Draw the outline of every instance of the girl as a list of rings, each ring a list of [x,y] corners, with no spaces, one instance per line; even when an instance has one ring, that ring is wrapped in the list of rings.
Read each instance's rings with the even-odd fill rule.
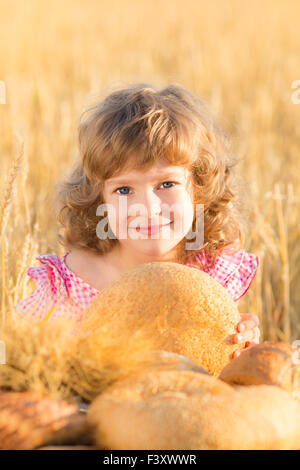
[[[22,316],[30,312],[37,320],[46,321],[62,315],[73,315],[79,320],[96,295],[110,282],[130,267],[153,261],[165,261],[181,263],[204,271],[217,280],[229,293],[236,302],[245,294],[256,274],[259,261],[257,255],[246,252],[243,248],[245,237],[245,223],[238,209],[238,186],[233,170],[236,161],[229,155],[226,135],[211,116],[205,102],[179,84],[171,84],[159,90],[152,85],[142,83],[119,87],[84,112],[80,119],[78,137],[80,158],[67,179],[58,183],[54,203],[58,220],[65,231],[57,236],[66,250],[62,258],[54,254],[40,254],[37,258],[42,266],[28,268],[27,274],[36,281],[36,290],[27,298],[19,301],[15,307]],[[236,327],[235,342],[246,342],[246,348],[259,342],[258,316],[245,313]],[[197,210],[202,206],[203,238],[198,247],[188,242],[191,233],[199,237]]]

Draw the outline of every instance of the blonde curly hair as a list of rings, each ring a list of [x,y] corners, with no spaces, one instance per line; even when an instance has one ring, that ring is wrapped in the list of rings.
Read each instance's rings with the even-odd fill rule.
[[[239,250],[244,245],[246,222],[241,214],[239,197],[240,189],[239,177],[233,170],[238,161],[229,153],[229,140],[227,134],[212,115],[205,101],[177,83],[170,84],[160,89],[147,83],[121,85],[111,90],[106,96],[90,106],[81,114],[78,128],[79,158],[69,176],[57,183],[54,200],[58,221],[65,231],[58,235],[59,242],[67,249],[77,247],[103,254],[109,252],[119,241],[115,238],[100,239],[95,231],[100,219],[96,214],[97,205],[105,203],[103,196],[103,185],[105,180],[120,173],[130,162],[132,167],[132,154],[137,155],[133,168],[146,170],[163,156],[172,164],[183,166],[191,171],[193,178],[194,208],[198,204],[204,204],[204,243],[200,250],[185,250],[186,237],[177,246],[177,256],[175,261],[185,264],[188,260],[193,264],[193,256],[203,250],[210,261],[208,266],[213,265],[216,257],[224,248],[235,251]],[[196,230],[196,212],[191,229]]]

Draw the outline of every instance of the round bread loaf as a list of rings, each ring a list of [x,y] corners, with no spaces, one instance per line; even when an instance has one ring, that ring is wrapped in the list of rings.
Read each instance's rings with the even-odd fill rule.
[[[285,391],[273,386],[255,386],[232,388],[227,384],[216,378],[205,374],[188,371],[149,371],[124,379],[115,383],[93,401],[86,417],[94,432],[94,439],[101,448],[112,450],[266,450],[300,449],[300,405]]]
[[[214,375],[218,375],[227,363],[231,360],[233,351],[239,348],[243,348],[245,344],[233,344],[233,336],[236,332],[235,328],[241,317],[235,303],[225,288],[210,276],[200,270],[176,263],[168,262],[153,262],[137,266],[126,271],[100,292],[86,312],[79,326],[80,336],[78,347],[84,356],[90,356],[93,349],[92,345],[100,344],[104,334],[101,325],[105,324],[106,331],[105,335],[111,338],[111,348],[113,348],[113,336],[117,347],[120,334],[127,330],[129,338],[141,330],[148,342],[155,344],[151,349],[162,349],[184,355],[195,361]]]
[[[239,356],[230,362],[221,372],[219,378],[224,381],[231,384],[246,385],[260,385],[262,384],[275,385],[291,393],[294,398],[300,399],[300,359],[299,352],[288,343],[267,341],[253,346],[247,349]]]

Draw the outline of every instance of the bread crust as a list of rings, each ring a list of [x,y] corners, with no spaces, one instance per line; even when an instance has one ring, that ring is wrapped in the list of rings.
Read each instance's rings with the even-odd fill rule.
[[[294,398],[300,400],[300,359],[297,350],[288,343],[271,341],[266,341],[245,350],[241,355],[230,362],[220,373],[219,378],[227,383],[241,385],[260,385],[264,384],[277,386],[291,393]]]
[[[251,450],[300,449],[300,405],[285,391],[273,386],[255,386],[232,388],[217,378],[203,374],[190,371],[154,371],[139,374],[116,383],[93,401],[87,416],[88,421],[94,426],[96,442],[104,448],[114,450]]]
[[[83,320],[80,325],[82,339],[79,347],[83,350],[87,340],[91,346],[93,341],[97,344],[97,336],[103,336],[103,331],[99,327],[100,323],[113,326],[110,330],[118,338],[118,333],[127,330],[129,337],[134,335],[139,329],[143,330],[142,334],[155,345],[152,349],[162,349],[180,354],[188,357],[207,370],[212,374],[218,376],[220,372],[231,359],[233,351],[243,348],[244,344],[234,344],[233,337],[236,332],[235,327],[241,318],[235,303],[224,287],[206,273],[177,263],[165,262],[166,263],[154,262],[137,266],[128,270],[116,279],[99,294],[87,311]]]

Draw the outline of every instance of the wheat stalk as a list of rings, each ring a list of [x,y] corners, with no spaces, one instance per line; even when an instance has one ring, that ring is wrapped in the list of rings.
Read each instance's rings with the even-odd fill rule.
[[[1,202],[0,209],[0,232],[1,236],[5,231],[9,216],[10,206],[11,202],[11,198],[13,191],[14,183],[19,172],[23,155],[24,149],[24,142],[19,140],[19,149],[13,161],[7,180],[3,193],[3,198]]]

